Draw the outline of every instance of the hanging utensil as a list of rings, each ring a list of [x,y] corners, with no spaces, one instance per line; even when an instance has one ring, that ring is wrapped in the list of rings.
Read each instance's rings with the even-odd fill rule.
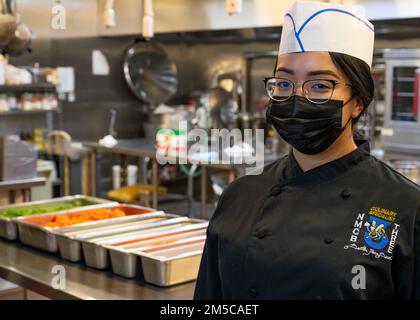
[[[1,0],[0,3],[0,45],[7,45],[10,40],[14,37],[16,30],[18,26],[18,20],[16,16],[16,2],[13,0]]]
[[[111,114],[111,116],[109,128],[109,135],[114,136],[112,137],[117,137],[117,133],[115,129],[116,120],[117,112],[114,108],[110,110]]]
[[[177,74],[177,69],[175,64],[169,60],[164,50],[155,43],[143,39],[135,41],[135,44],[128,48],[124,60],[124,73],[126,81],[133,93],[144,102],[152,106],[156,106],[167,101],[174,96],[177,90],[178,83]]]
[[[16,8],[16,1],[14,0],[2,0],[2,6],[4,15],[5,14],[10,14],[14,16],[15,16],[17,11]]]
[[[17,30],[16,30],[14,35],[8,44],[6,48],[7,53],[11,55],[12,56],[18,56],[29,51],[30,49],[30,45],[34,37],[31,31],[27,26],[25,23],[21,22],[18,26]]]

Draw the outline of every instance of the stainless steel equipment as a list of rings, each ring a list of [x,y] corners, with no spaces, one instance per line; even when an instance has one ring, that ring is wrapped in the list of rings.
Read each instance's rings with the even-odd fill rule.
[[[143,39],[138,41],[127,50],[124,60],[124,73],[126,81],[134,94],[144,102],[152,106],[156,106],[167,101],[176,93],[178,84],[177,75],[177,69],[175,64],[169,60],[163,49],[154,43]]]
[[[402,161],[396,160],[398,161],[390,161],[390,165],[397,171],[415,183],[420,185],[420,161]]]
[[[193,107],[186,105],[177,105],[168,107],[166,106],[162,108],[158,107],[150,114],[149,119],[149,123],[145,123],[145,138],[151,141],[156,141],[156,136],[157,132],[161,129],[170,129],[180,133],[185,130],[182,134],[188,133],[193,127],[193,116],[194,112]]]
[[[239,108],[237,101],[234,98],[233,94],[228,91],[222,87],[215,87],[210,90],[209,97],[209,106],[210,114],[212,119],[211,121],[213,129],[220,129],[225,128],[229,130],[238,127],[237,123]]]
[[[111,243],[102,243],[102,247],[109,250],[112,268],[113,272],[119,275],[130,278],[140,275],[144,276],[145,281],[160,286],[169,286],[189,281],[196,279],[203,249],[206,238],[206,229],[209,223],[201,220],[189,219],[189,220],[173,225],[168,228],[157,228],[148,232],[139,233],[135,238],[127,238],[113,239]]]
[[[70,196],[52,199],[18,204],[9,205],[0,207],[0,237],[4,238],[8,240],[16,240],[18,236],[17,226],[14,218],[4,216],[4,214],[8,212],[13,212],[13,210],[20,210],[25,209],[30,210],[54,208],[61,207],[65,207],[69,205],[79,205],[85,208],[94,205],[108,203],[111,201],[103,199],[78,195]]]
[[[111,266],[114,273],[128,278],[137,277],[143,277],[146,282],[164,287],[186,282],[196,279],[206,238],[206,232],[208,225],[208,221],[189,218],[166,213],[143,207],[109,202],[58,212],[33,215],[28,217],[14,218],[12,222],[17,222],[21,242],[28,245],[54,253],[59,249],[62,258],[75,262],[82,261],[82,251],[86,265],[98,269],[105,269]],[[95,208],[118,208],[125,212],[127,216],[86,222],[63,227],[44,227],[46,222],[53,221],[55,217],[74,217]],[[96,198],[77,196],[25,204],[21,206],[8,206],[7,208],[22,208],[33,209],[51,207],[75,203],[74,201],[81,200],[94,202]],[[6,212],[6,208],[0,208],[0,212]]]
[[[177,251],[173,252],[166,251],[160,253],[164,256],[146,255],[141,255],[142,268],[143,270],[145,281],[156,285],[165,287],[190,281],[195,280],[197,277],[203,249],[204,245],[204,241],[190,246],[177,249]]]
[[[82,223],[73,226],[73,228],[80,228],[80,230],[91,227],[93,225],[107,225],[111,221],[122,221],[131,219],[131,215],[150,213],[155,211],[154,209],[127,205],[121,205],[115,202],[101,204],[87,208],[81,208],[55,213],[44,214],[33,217],[27,217],[14,219],[18,223],[19,237],[21,242],[30,246],[50,252],[57,252],[59,248],[56,233],[62,229],[68,230],[69,227],[54,227],[56,228],[42,226],[44,223],[51,221],[56,216],[68,216],[77,215],[87,210],[103,208],[119,208],[124,211],[127,210],[127,216],[107,219]]]
[[[37,155],[37,151],[34,145],[22,140],[17,135],[9,135],[5,136],[0,136],[0,181],[29,179],[37,177],[36,167]]]
[[[108,236],[117,235],[123,232],[130,232],[152,227],[159,222],[166,222],[176,216],[167,215],[160,211],[156,211],[148,214],[144,214],[137,216],[133,216],[128,219],[118,219],[113,221],[109,221],[105,224],[100,225],[96,224],[91,225],[81,230],[73,227],[65,229],[58,230],[55,232],[57,237],[60,254],[62,258],[75,262],[82,261],[82,250],[81,241],[88,241],[95,238]]]
[[[416,155],[420,155],[420,118],[419,105],[420,101],[419,97],[420,75],[420,49],[392,49],[383,51],[386,65],[386,95],[385,100],[386,104],[385,119],[385,126],[387,130],[382,131],[383,148],[386,152]]]
[[[139,227],[138,230],[122,230],[117,234],[107,235],[109,234],[100,235],[86,239],[81,239],[85,261],[86,265],[98,269],[104,269],[108,268],[109,264],[108,246],[114,246],[114,245],[137,240],[143,236],[147,236],[151,234],[157,234],[166,230],[170,230],[175,227],[179,227],[186,224],[190,224],[188,218],[184,217],[174,217],[169,219],[150,224],[145,224]]]
[[[196,231],[183,233],[177,235],[165,236],[160,237],[156,246],[156,239],[140,241],[137,245],[137,248],[129,249],[120,248],[116,247],[110,248],[110,255],[113,272],[119,275],[130,278],[135,277],[143,272],[146,281],[163,286],[170,285],[178,282],[174,278],[174,272],[178,273],[177,277],[182,277],[184,281],[194,279],[188,275],[188,270],[192,269],[196,278],[198,269],[198,265],[189,261],[184,261],[185,265],[178,270],[178,267],[170,266],[165,266],[166,263],[173,264],[174,257],[181,254],[178,250],[185,250],[182,254],[182,258],[186,258],[185,254],[201,258],[203,246],[206,239],[206,229],[200,229]],[[172,275],[171,273],[168,269],[172,270]]]
[[[143,276],[147,282],[160,286],[168,286],[196,279],[203,249],[206,238],[207,221],[158,212],[133,217],[129,220],[117,219],[98,225],[93,224],[80,228],[73,226],[51,231],[57,235],[61,256],[66,259],[74,262],[81,261],[81,254],[80,245],[83,249],[84,262],[87,266],[97,269],[106,269],[111,265],[114,273],[128,278]]]

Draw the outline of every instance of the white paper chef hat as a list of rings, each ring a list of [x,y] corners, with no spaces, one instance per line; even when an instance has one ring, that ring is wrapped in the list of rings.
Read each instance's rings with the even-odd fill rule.
[[[372,63],[374,40],[374,27],[362,14],[350,6],[341,4],[335,4],[315,2],[297,1],[291,7],[285,14],[279,50],[279,55],[292,52],[323,51],[335,52],[347,54],[358,58],[365,61],[370,67]]]

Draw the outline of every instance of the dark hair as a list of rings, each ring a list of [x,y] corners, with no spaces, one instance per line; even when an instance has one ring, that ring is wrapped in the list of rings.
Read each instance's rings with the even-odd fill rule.
[[[352,85],[352,95],[358,97],[362,100],[363,104],[363,111],[359,115],[359,116],[352,121],[353,125],[357,122],[362,114],[365,113],[368,107],[372,101],[374,96],[374,83],[372,77],[370,68],[367,63],[362,60],[352,56],[346,54],[334,52],[329,52],[331,58],[333,62],[347,77]]]
[[[367,63],[362,60],[352,56],[346,54],[334,52],[329,52],[331,58],[333,62],[347,77],[352,85],[352,95],[355,96],[360,97],[363,103],[364,108],[358,117],[353,119],[352,124],[354,125],[359,119],[361,115],[365,112],[372,101],[374,96],[374,83],[371,74],[370,68]],[[274,74],[277,67],[277,58],[274,70]]]

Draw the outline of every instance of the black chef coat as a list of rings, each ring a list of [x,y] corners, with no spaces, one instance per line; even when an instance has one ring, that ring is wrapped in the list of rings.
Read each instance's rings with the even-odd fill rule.
[[[300,168],[292,152],[265,167],[262,174],[244,176],[231,183],[222,195],[208,228],[206,243],[200,267],[194,298],[199,299],[401,299],[420,298],[420,187],[371,155],[367,141],[357,141],[358,148],[341,158],[304,172]]]

